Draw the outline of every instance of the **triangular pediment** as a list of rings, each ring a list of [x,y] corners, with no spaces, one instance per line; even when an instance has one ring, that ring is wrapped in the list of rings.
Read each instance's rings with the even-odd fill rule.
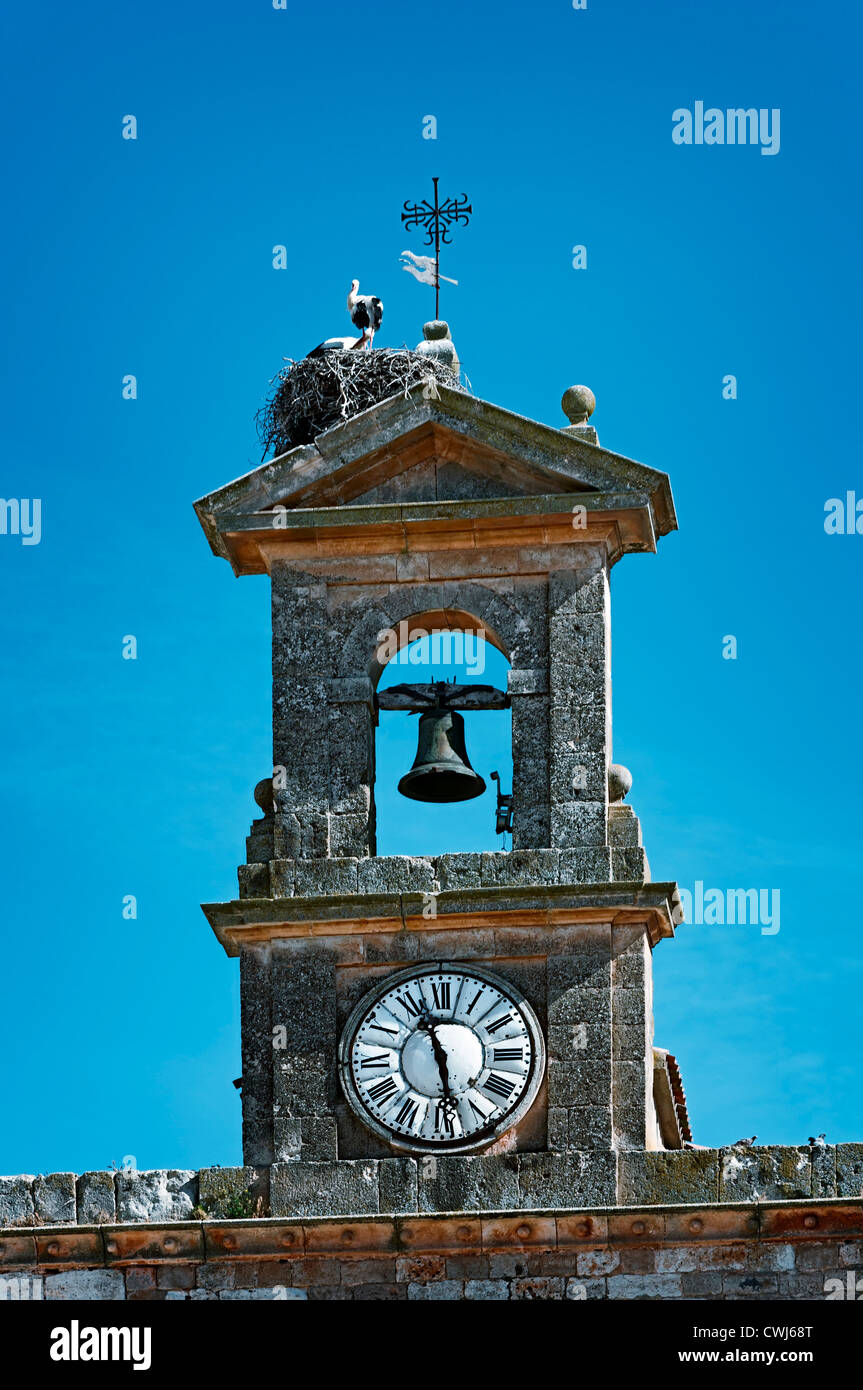
[[[318,436],[316,440],[271,460],[196,503],[196,511],[216,553],[226,554],[219,537],[245,517],[244,526],[276,509],[301,512],[332,511],[335,521],[339,509],[432,503],[460,503],[588,493],[632,494],[648,500],[657,536],[677,527],[667,475],[590,443],[570,433],[522,417],[463,392],[440,385],[434,398],[426,399],[421,386],[385,400]]]

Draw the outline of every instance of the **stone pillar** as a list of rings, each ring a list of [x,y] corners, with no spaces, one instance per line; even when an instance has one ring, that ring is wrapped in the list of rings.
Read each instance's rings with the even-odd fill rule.
[[[641,1150],[655,1145],[655,1123],[653,1103],[653,1067],[652,955],[646,928],[639,925],[615,927],[612,934],[612,1044],[613,1116],[616,1148],[628,1150]]]
[[[549,578],[550,810],[551,848],[607,847],[607,770],[610,753],[611,717],[610,694],[610,627],[608,581],[603,558],[598,550],[590,546],[580,557],[577,571],[555,571]]]
[[[273,1082],[272,1067],[270,949],[269,944],[242,949],[240,956],[241,1027],[242,1049],[242,1126],[244,1163],[257,1166],[270,1164],[273,1160]]]
[[[328,702],[329,683],[333,676],[339,636],[330,626],[326,606],[326,586],[282,563],[272,565],[273,667],[273,740],[275,815],[275,858],[280,859],[319,858],[329,855],[329,806],[330,772]]]
[[[331,855],[338,857],[364,857],[376,854],[376,832],[373,795],[374,775],[374,742],[376,721],[373,686],[368,676],[363,675],[353,679],[337,679],[330,682],[328,706],[329,768],[329,842]]]
[[[272,1026],[273,1126],[275,1162],[284,1162],[299,1158],[317,1161],[338,1158],[335,1114],[338,1033],[336,1015],[335,955],[330,948],[285,939],[272,943]]]
[[[567,953],[549,956],[547,965],[548,995],[548,1103],[549,1107],[548,1148],[560,1151],[607,1149],[612,1148],[612,929],[609,924],[587,925],[569,929]]]
[[[512,837],[513,849],[549,848],[550,842],[549,780],[549,703],[547,673],[544,668],[537,670],[513,670],[509,672],[508,687],[511,699],[514,815]]]

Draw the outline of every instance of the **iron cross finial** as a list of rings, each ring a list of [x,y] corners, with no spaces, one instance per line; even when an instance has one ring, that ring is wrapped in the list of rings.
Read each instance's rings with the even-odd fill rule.
[[[443,204],[439,200],[438,186],[439,178],[433,177],[434,196],[433,203],[426,199],[419,203],[405,202],[401,219],[406,228],[422,227],[426,234],[426,245],[434,244],[435,252],[434,280],[436,301],[435,317],[439,319],[439,294],[440,282],[439,261],[441,244],[450,244],[451,240],[449,233],[452,226],[460,224],[467,225],[472,209],[465,193],[458,198],[449,198]]]

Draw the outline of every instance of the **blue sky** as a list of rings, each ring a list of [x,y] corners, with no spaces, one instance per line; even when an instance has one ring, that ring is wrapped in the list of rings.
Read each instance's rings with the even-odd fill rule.
[[[382,0],[374,6],[210,2],[19,6],[3,20],[5,135],[3,497],[43,499],[40,545],[0,534],[0,692],[3,733],[1,839],[5,906],[0,1172],[82,1170],[134,1158],[140,1168],[240,1160],[238,972],[211,935],[198,904],[233,897],[256,782],[270,766],[268,581],[235,578],[211,556],[190,504],[259,461],[253,417],[281,361],[348,327],[343,300],[352,275],[387,304],[380,345],[415,344],[433,295],[399,270],[401,203],[431,190],[469,194],[475,211],[441,268],[461,282],[441,302],[476,393],[554,425],[565,386],[586,381],[599,399],[594,421],[605,446],[670,472],[681,528],[652,556],[627,557],[613,572],[614,757],[630,766],[654,878],[781,890],[781,927],[685,925],[655,952],[657,1042],[679,1056],[698,1142],[863,1138],[859,1083],[861,958],[856,907],[860,837],[860,536],[824,534],[824,502],[863,485],[859,456],[857,96],[850,60],[861,26],[852,4],[589,0],[588,9],[484,0],[432,12]],[[781,109],[781,148],[674,145],[671,112],[696,103]],[[120,138],[125,114],[138,117],[138,140]],[[138,400],[122,400],[122,377],[138,377]],[[571,268],[574,244],[588,246],[587,270]],[[424,115],[437,116],[438,140],[421,139]],[[138,660],[121,659],[124,635],[137,636]],[[272,246],[284,243],[289,268],[272,269]],[[137,896],[138,919],[123,920],[123,895]],[[722,400],[725,375],[738,377],[738,399]],[[738,638],[737,660],[721,658],[727,634]]]

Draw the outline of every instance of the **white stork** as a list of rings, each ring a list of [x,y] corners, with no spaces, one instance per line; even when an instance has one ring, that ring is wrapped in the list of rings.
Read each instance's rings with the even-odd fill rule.
[[[383,312],[383,305],[381,300],[375,296],[358,294],[359,280],[353,279],[347,299],[347,308],[354,326],[362,331],[362,337],[357,346],[368,343],[369,348],[373,347],[374,335],[381,325]]]
[[[331,337],[321,343],[306,354],[309,359],[321,356],[330,351],[349,351],[362,346],[364,338]]]

